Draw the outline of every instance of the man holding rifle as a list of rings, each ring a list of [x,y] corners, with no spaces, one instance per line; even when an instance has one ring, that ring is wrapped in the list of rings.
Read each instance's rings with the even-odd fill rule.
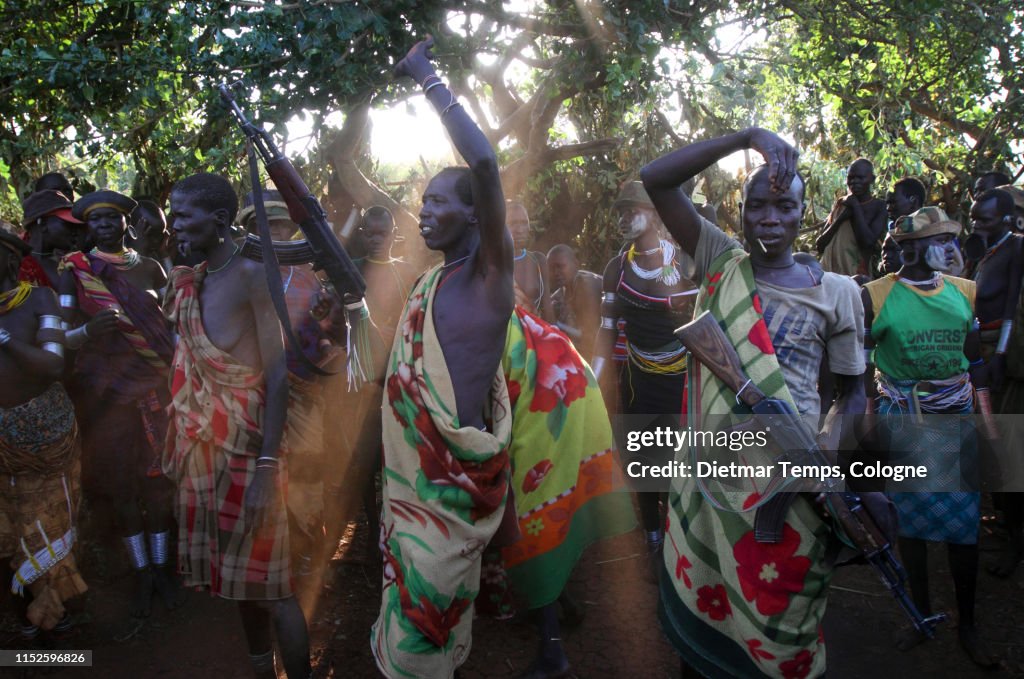
[[[817,414],[821,408],[816,386],[822,353],[827,351],[838,394],[832,413],[863,413],[865,401],[859,377],[863,372],[863,310],[854,281],[794,261],[792,249],[804,211],[804,183],[796,171],[797,150],[771,132],[753,128],[687,146],[648,164],[640,173],[648,193],[672,236],[696,261],[696,280],[701,286],[698,311],[708,310],[718,319],[752,383],[769,397],[787,402],[799,413]],[[826,556],[831,530],[814,503],[803,496],[787,496],[793,502],[781,512],[774,543],[760,542],[754,531],[756,514],[717,510],[700,494],[692,478],[678,478],[672,485],[660,607],[663,628],[682,657],[684,676],[817,676],[825,671],[825,654],[820,629],[832,567]],[[758,151],[767,163],[750,173],[743,187],[742,227],[750,253],[701,216],[680,187],[688,179],[728,155],[746,148]],[[690,375],[691,412],[704,417],[737,412],[737,395],[702,365]]]
[[[987,395],[988,367],[983,365],[980,333],[976,325],[976,282],[941,274],[955,258],[955,238],[962,228],[938,207],[926,207],[896,221],[889,233],[901,248],[902,268],[866,285],[861,293],[876,364],[877,409],[890,432],[890,455],[907,454],[915,464],[924,463],[952,492],[893,493],[900,520],[900,547],[915,604],[926,615],[929,611],[927,541],[946,542],[958,609],[957,633],[962,647],[976,664],[989,669],[997,664],[977,633],[974,616],[980,518],[980,492],[960,489],[960,480],[977,472],[976,434],[956,417],[929,417],[926,427],[910,424],[922,414],[953,415],[972,412],[976,391],[979,402]],[[926,640],[925,634],[913,629],[897,643],[904,651]]]
[[[220,175],[198,174],[179,181],[171,191],[170,204],[174,228],[181,250],[201,253],[205,260],[194,268],[176,267],[170,276],[166,309],[180,338],[173,360],[171,418],[163,470],[178,484],[179,567],[188,585],[207,585],[213,594],[238,602],[251,660],[258,677],[275,677],[271,625],[288,678],[297,679],[311,674],[306,622],[290,586],[288,524],[283,502],[288,470],[281,446],[289,395],[288,374],[280,324],[274,311],[263,265],[242,257],[229,232],[239,205],[231,184]]]

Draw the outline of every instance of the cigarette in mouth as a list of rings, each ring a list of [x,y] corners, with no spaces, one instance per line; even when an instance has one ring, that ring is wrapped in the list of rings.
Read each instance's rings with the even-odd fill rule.
[[[764,253],[767,254],[767,249],[763,242],[760,238],[755,239],[759,245]]]

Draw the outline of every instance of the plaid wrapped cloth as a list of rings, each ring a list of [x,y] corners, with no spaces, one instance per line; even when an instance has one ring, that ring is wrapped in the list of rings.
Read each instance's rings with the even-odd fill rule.
[[[668,525],[659,609],[663,630],[686,662],[707,677],[801,677],[821,675],[825,668],[825,648],[820,632],[830,574],[824,554],[830,530],[808,502],[798,499],[787,514],[781,543],[761,544],[754,539],[754,514],[717,510],[705,499],[692,478],[674,479],[669,498]],[[767,396],[792,401],[766,327],[748,255],[737,248],[721,253],[709,267],[697,301],[697,313],[710,309],[735,347],[747,374]],[[696,430],[702,429],[698,418],[739,412],[734,393],[700,364],[690,370],[688,414]],[[731,504],[750,507],[760,497],[753,489],[746,500]]]
[[[92,316],[104,309],[115,309],[118,313],[118,328],[121,334],[115,338],[124,344],[125,352],[105,341],[103,346],[97,348],[99,366],[89,370],[90,374],[96,373],[95,380],[106,374],[110,382],[92,385],[97,393],[103,394],[109,388],[117,395],[122,391],[147,392],[155,387],[120,387],[116,381],[144,380],[149,384],[155,377],[159,382],[166,376],[170,359],[174,350],[171,334],[158,304],[152,296],[128,283],[113,265],[92,255],[76,251],[64,257],[58,271],[70,270],[75,276],[79,305],[85,314]],[[128,353],[125,362],[136,356],[138,361],[111,366],[111,354]],[[84,367],[80,358],[75,367],[81,371]],[[89,352],[84,350],[81,355],[88,356]]]
[[[79,497],[79,442],[73,407],[62,385],[56,382],[40,395],[18,406],[0,409],[0,557],[7,559],[13,572],[10,591],[21,596],[28,588],[34,599],[28,609],[29,621],[45,629],[52,629],[64,614],[63,602],[88,590],[78,571],[72,550],[76,539],[75,523]]]
[[[383,420],[384,463],[381,549],[384,557],[384,576],[381,611],[371,631],[371,646],[378,668],[386,677],[450,677],[467,658],[471,647],[472,606],[478,594],[483,550],[497,532],[505,512],[509,465],[507,449],[511,433],[511,407],[501,366],[496,366],[488,405],[491,418],[490,432],[459,425],[454,390],[434,324],[432,306],[442,269],[438,266],[423,275],[410,293],[388,363]]]
[[[179,266],[172,271],[169,283],[169,316],[181,337],[173,360],[171,417],[163,463],[164,472],[178,484],[177,515],[179,526],[179,570],[189,585],[205,585],[222,598],[242,600],[267,600],[291,596],[287,519],[283,506],[268,514],[266,527],[257,536],[247,532],[243,522],[244,493],[255,474],[255,464],[262,447],[265,392],[262,372],[236,362],[231,356],[214,346],[207,336],[201,318],[199,292],[206,270],[205,262],[194,269]],[[287,469],[283,455],[278,479],[287,486]]]

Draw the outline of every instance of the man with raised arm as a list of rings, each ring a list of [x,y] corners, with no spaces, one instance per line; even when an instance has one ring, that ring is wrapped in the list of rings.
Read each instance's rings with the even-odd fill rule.
[[[751,129],[683,147],[647,165],[641,172],[644,185],[670,233],[696,263],[696,280],[701,286],[697,312],[710,311],[721,324],[749,376],[766,395],[788,401],[797,412],[816,414],[821,410],[816,384],[823,350],[827,352],[839,395],[832,412],[862,414],[865,402],[859,377],[863,371],[863,311],[856,284],[848,277],[827,273],[794,260],[792,248],[804,211],[804,183],[797,173],[797,150],[770,131]],[[683,659],[684,677],[695,671],[706,676],[819,676],[826,667],[820,632],[831,568],[825,558],[830,529],[813,504],[802,495],[785,494],[792,502],[773,523],[766,513],[722,511],[710,505],[691,478],[673,479],[659,608],[663,629]],[[758,151],[767,162],[750,173],[743,187],[742,228],[751,253],[700,216],[679,185],[729,154],[746,149]],[[736,397],[702,365],[690,373],[688,418],[737,413]],[[772,528],[778,537],[775,543],[759,542],[755,535],[755,516],[758,526]],[[742,505],[755,505],[763,499],[753,489]]]
[[[288,525],[283,499],[287,484],[287,460],[280,456],[289,395],[287,367],[280,323],[276,317],[262,265],[238,255],[240,248],[231,239],[231,227],[239,204],[230,182],[216,174],[197,174],[179,181],[171,191],[170,206],[176,238],[186,252],[201,253],[205,260],[194,268],[177,267],[171,272],[165,308],[180,337],[174,356],[171,380],[171,415],[163,468],[177,484],[178,552],[179,569],[188,584],[206,586],[215,595],[238,602],[251,660],[258,677],[276,677],[272,639],[276,639],[279,654],[289,679],[306,678],[310,673],[309,643],[305,618],[292,592],[289,562]]]
[[[380,614],[371,631],[371,646],[378,668],[386,677],[451,677],[468,655],[471,643],[472,606],[479,589],[482,552],[497,532],[505,514],[508,486],[511,409],[501,363],[510,318],[514,308],[512,239],[505,227],[505,206],[496,157],[488,141],[435,72],[429,54],[432,38],[416,44],[396,67],[396,75],[411,77],[424,91],[468,166],[444,169],[431,180],[423,194],[419,230],[427,247],[444,254],[444,263],[426,272],[410,293],[388,364],[383,412],[384,458],[381,544],[384,560],[384,588]]]

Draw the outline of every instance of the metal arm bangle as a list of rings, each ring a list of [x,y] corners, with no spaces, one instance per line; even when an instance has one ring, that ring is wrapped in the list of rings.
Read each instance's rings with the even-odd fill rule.
[[[1006,354],[1013,328],[1013,320],[1004,320],[1002,325],[1000,334],[996,349],[996,354]]]
[[[64,345],[60,343],[56,342],[46,342],[42,344],[42,350],[49,352],[63,358],[64,356]]]
[[[75,295],[61,294],[59,297],[59,303],[62,308],[72,309],[77,307],[77,300]]]

